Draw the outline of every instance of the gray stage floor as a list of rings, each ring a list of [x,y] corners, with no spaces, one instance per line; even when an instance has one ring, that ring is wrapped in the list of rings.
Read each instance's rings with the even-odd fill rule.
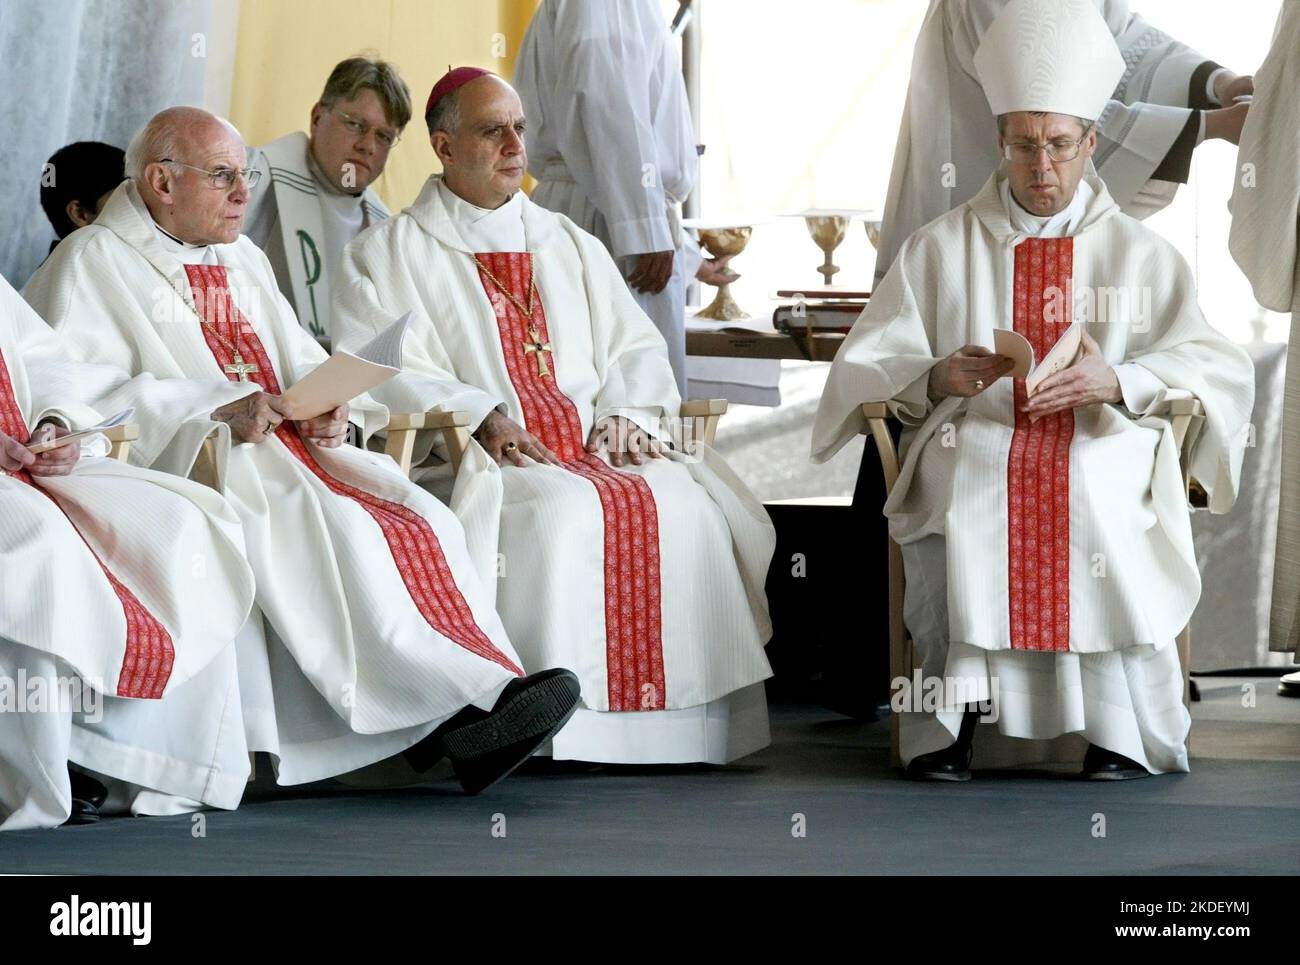
[[[885,723],[858,723],[808,705],[773,707],[773,746],[727,769],[595,769],[538,762],[479,798],[462,797],[450,780],[414,790],[374,791],[327,785],[301,789],[253,788],[240,811],[206,813],[206,838],[192,836],[192,817],[106,819],[96,826],[0,835],[0,872],[73,873],[712,873],[877,873],[1300,874],[1300,701],[1277,698],[1272,680],[1258,680],[1258,706],[1240,710],[1240,680],[1205,678],[1206,699],[1196,706],[1192,773],[1119,783],[1083,783],[1059,773],[979,773],[966,785],[914,784],[900,779],[887,767],[888,731]],[[1106,837],[1093,837],[1095,815],[1105,815]],[[1227,760],[1243,749],[1267,759]],[[807,836],[791,834],[801,814]]]

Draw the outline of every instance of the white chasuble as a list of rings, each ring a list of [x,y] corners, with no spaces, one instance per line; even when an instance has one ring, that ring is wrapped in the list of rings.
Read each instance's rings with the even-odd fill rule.
[[[59,825],[69,815],[68,761],[167,794],[183,794],[217,806],[234,807],[241,796],[248,761],[240,733],[158,726],[220,715],[234,683],[233,643],[253,603],[254,579],[247,565],[239,520],[220,495],[196,483],[107,459],[107,442],[97,435],[82,443],[81,458],[69,476],[41,477],[24,471],[0,475],[0,550],[5,563],[0,596],[0,821],[5,829]],[[0,433],[26,444],[30,428],[48,417],[74,430],[96,424],[101,416],[84,402],[126,378],[108,366],[73,363],[64,353],[59,339],[7,284],[0,281]],[[73,715],[76,710],[89,710],[90,721]]]
[[[562,465],[496,466],[474,442],[453,485],[452,506],[461,515],[485,573],[499,572],[497,605],[528,670],[565,665],[580,675],[584,708],[554,740],[555,756],[612,761],[730,760],[767,742],[766,715],[749,688],[771,674],[761,645],[770,635],[762,586],[775,539],[763,508],[707,446],[695,458],[676,453],[615,470],[605,454],[584,450],[592,425],[620,413],[655,433],[680,406],[661,338],[634,302],[599,241],[518,193],[513,228],[508,213],[496,219],[470,215],[463,231],[475,241],[511,241],[522,223],[527,251],[471,250],[451,209],[459,201],[434,178],[413,207],[349,245],[335,295],[335,315],[343,345],[356,344],[408,309],[414,310],[403,373],[376,393],[397,408],[467,410],[476,426],[496,408],[540,438]],[[743,713],[761,721],[761,733],[703,753],[698,738],[717,723],[720,701],[744,690]],[[431,487],[446,483],[435,469],[426,476]],[[425,439],[416,456],[426,458],[434,440]]]
[[[1060,238],[1030,237],[1012,227],[996,173],[974,199],[913,235],[836,356],[814,427],[813,458],[823,462],[863,427],[861,403],[884,400],[905,426],[902,470],[884,508],[893,537],[904,546],[912,631],[924,654],[928,639],[947,649],[947,665],[927,659],[927,674],[969,678],[973,659],[985,688],[997,677],[1003,684],[1000,730],[1011,737],[1051,737],[1077,731],[1156,770],[1185,769],[1181,704],[1172,640],[1188,621],[1201,591],[1178,457],[1164,409],[1168,400],[1193,396],[1206,408],[1190,455],[1190,471],[1208,490],[1210,511],[1227,512],[1235,497],[1254,393],[1249,357],[1208,325],[1196,306],[1190,272],[1170,245],[1119,211],[1098,178],[1088,176],[1093,195],[1074,234]],[[949,397],[934,405],[927,397],[928,372],[936,362],[968,343],[993,347],[993,328],[1011,328],[1026,337],[1040,360],[1073,321],[1083,322],[1119,376],[1124,403],[1085,406],[1028,422],[1024,379],[1002,378],[971,399]],[[907,758],[952,742],[960,712],[943,721],[951,733],[904,745]],[[1155,709],[1179,718],[1158,740],[1141,729],[1159,716]],[[1128,667],[1139,659],[1164,660],[1159,672]],[[1122,372],[1130,363],[1147,371],[1145,381]],[[1116,686],[1131,707],[1127,712],[1112,699]],[[926,557],[939,573],[915,570]],[[1146,694],[1144,681],[1168,686]]]
[[[232,444],[228,427],[211,419],[213,409],[257,390],[279,393],[322,362],[326,354],[300,326],[281,294],[264,255],[247,239],[211,248],[212,264],[187,264],[166,249],[132,183],[115,192],[96,227],[34,276],[26,294],[64,335],[73,354],[112,361],[135,376],[107,399],[136,406],[144,443],[132,456],[183,475],[190,473],[203,440],[215,430],[223,491],[243,521],[250,562],[257,579],[257,602],[266,619],[273,685],[282,682],[276,661],[305,676],[327,716],[288,741],[275,692],[279,741],[308,749],[313,760],[293,771],[297,780],[312,780],[378,760],[418,740],[432,725],[473,702],[487,703],[519,672],[519,662],[469,557],[460,525],[451,511],[402,476],[390,458],[348,446],[330,450],[305,443],[289,423],[260,444]],[[364,395],[351,403],[352,416],[367,437],[386,422],[387,410]],[[350,741],[349,735],[394,735],[390,741]]]

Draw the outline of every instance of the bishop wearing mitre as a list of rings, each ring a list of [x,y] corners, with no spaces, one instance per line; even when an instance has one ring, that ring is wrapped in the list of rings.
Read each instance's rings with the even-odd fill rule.
[[[297,784],[349,771],[401,752],[420,770],[448,756],[466,790],[477,791],[501,778],[545,741],[577,703],[577,682],[566,670],[528,679],[469,557],[460,524],[447,508],[405,478],[391,459],[343,442],[351,431],[366,440],[387,421],[387,411],[365,395],[311,419],[294,421],[281,393],[325,360],[327,354],[298,323],[261,251],[239,233],[252,185],[242,139],[228,123],[196,108],[173,108],[156,115],[134,139],[127,152],[128,180],[110,198],[96,224],[70,238],[33,278],[24,294],[65,340],[74,358],[112,364],[133,376],[103,404],[134,407],[143,437],[132,459],[182,476],[190,474],[210,435],[215,437],[217,481],[243,523],[249,560],[257,580],[257,613],[239,656],[250,747],[274,754],[280,784]]]
[[[762,647],[770,635],[763,584],[774,546],[774,530],[761,505],[708,445],[691,446],[673,427],[681,405],[663,337],[635,302],[605,246],[566,217],[535,205],[519,190],[527,164],[523,112],[517,93],[500,76],[462,66],[438,80],[426,105],[425,120],[444,175],[431,177],[410,209],[360,235],[346,250],[335,287],[333,317],[344,348],[364,341],[408,310],[413,312],[402,374],[377,391],[381,399],[400,410],[444,409],[468,412],[474,437],[448,496],[463,521],[486,579],[499,575],[497,606],[528,670],[570,666],[581,679],[582,706],[551,746],[554,757],[614,763],[726,762],[766,745],[769,738],[762,682],[771,673]],[[432,437],[420,443],[419,458],[430,456]],[[440,485],[435,464],[429,485]]]
[[[1254,391],[1250,360],[1201,316],[1188,266],[1170,244],[1121,211],[1091,165],[1096,120],[1126,66],[1104,21],[1088,0],[1011,0],[987,31],[973,61],[999,125],[998,145],[1004,159],[974,198],[912,234],[838,352],[815,421],[812,454],[823,462],[863,429],[862,403],[884,402],[905,427],[902,471],[884,506],[892,535],[902,546],[907,583],[905,620],[923,660],[924,688],[943,695],[934,709],[902,692],[901,752],[913,778],[968,780],[971,755],[983,746],[990,762],[1083,759],[1083,776],[1107,780],[1187,770],[1188,717],[1175,641],[1202,594],[1178,455],[1167,413],[1170,400],[1195,397],[1202,405],[1187,468],[1206,490],[1210,512],[1226,512],[1236,496]],[[1073,364],[1047,377],[1029,394],[1024,369],[1011,374],[1016,355],[992,352],[999,329],[1017,333],[1040,361],[1074,325],[1083,326]],[[991,706],[997,721],[974,730],[981,710]]]
[[[197,483],[108,459],[105,437],[96,433],[38,453],[35,449],[104,421],[85,401],[122,381],[126,374],[105,366],[72,364],[54,332],[0,279],[0,668],[0,828],[10,830],[96,821],[112,790],[115,806],[139,814],[171,814],[206,807],[236,808],[250,768],[240,712],[234,641],[253,603],[254,581],[246,561],[239,520],[220,495]]]

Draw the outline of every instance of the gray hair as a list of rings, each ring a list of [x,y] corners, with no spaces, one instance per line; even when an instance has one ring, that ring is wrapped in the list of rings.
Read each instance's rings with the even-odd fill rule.
[[[430,136],[438,130],[454,136],[458,131],[461,121],[461,115],[459,101],[459,89],[442,97],[426,116],[426,122]]]
[[[147,123],[129,142],[125,156],[125,173],[127,177],[138,182],[143,180],[145,168],[150,164],[175,155],[177,143],[177,125],[162,119],[162,115],[158,115]]]
[[[125,154],[125,172],[127,177],[138,182],[143,180],[145,169],[149,164],[175,158],[185,129],[209,119],[214,119],[235,135],[242,137],[231,122],[199,108],[182,106],[165,109],[150,119],[142,129],[131,139]]]

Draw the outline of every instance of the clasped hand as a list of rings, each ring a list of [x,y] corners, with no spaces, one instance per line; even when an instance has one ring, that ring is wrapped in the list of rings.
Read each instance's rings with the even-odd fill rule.
[[[289,414],[289,409],[282,397],[263,392],[257,392],[219,408],[210,415],[213,420],[223,422],[230,426],[232,437],[236,443],[260,443],[273,434]],[[296,422],[299,434],[303,439],[323,448],[337,448],[346,441],[350,407],[345,403],[326,413],[311,419]]]

